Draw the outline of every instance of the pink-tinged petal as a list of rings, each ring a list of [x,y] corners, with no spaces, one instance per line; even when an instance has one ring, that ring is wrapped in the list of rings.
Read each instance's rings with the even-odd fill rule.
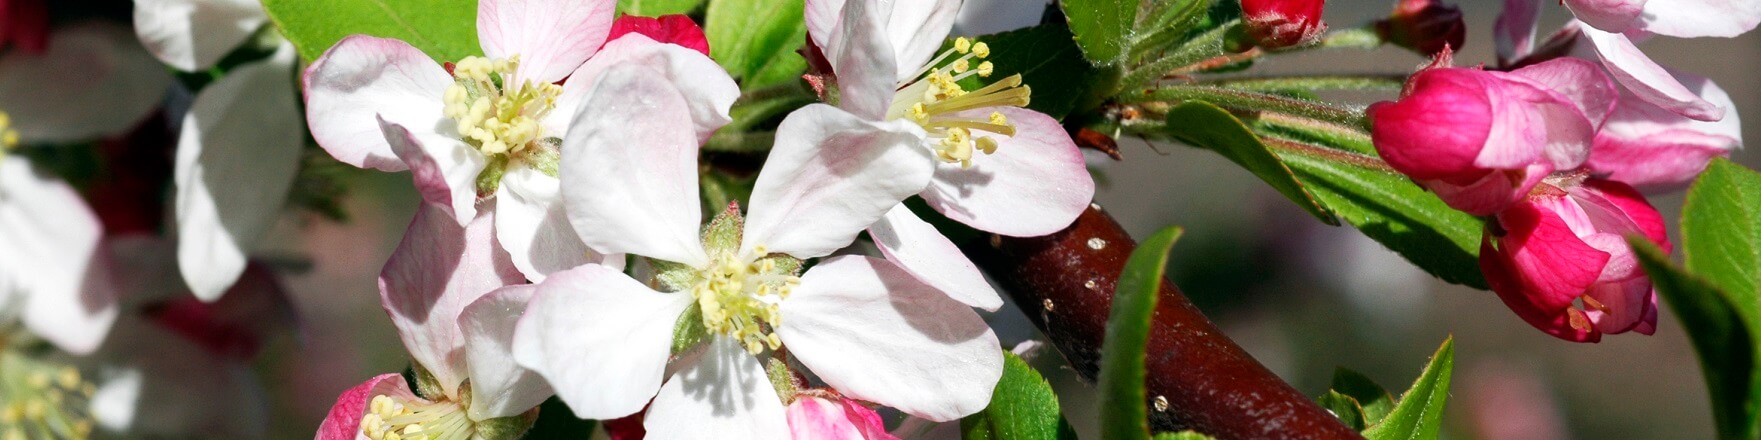
[[[1657,302],[1655,289],[1654,288],[1647,293],[1647,300],[1643,303],[1644,311],[1637,324],[1633,327],[1632,331],[1638,333],[1646,335],[1653,335],[1656,329],[1657,313]],[[1645,282],[1649,284],[1648,278]]]
[[[1618,210],[1617,214],[1630,221],[1639,232],[1666,252],[1672,251],[1672,245],[1667,236],[1666,227],[1662,215],[1634,188],[1621,182],[1591,178],[1584,183],[1584,187],[1599,193],[1599,198]],[[1580,191],[1574,190],[1574,195]]]
[[[1563,4],[1570,10],[1577,19],[1595,28],[1608,32],[1624,32],[1633,26],[1640,17],[1646,6],[1647,0],[1562,0]],[[1671,0],[1660,0],[1660,2],[1669,3]]]
[[[477,31],[483,51],[490,58],[519,57],[519,68],[515,82],[554,83],[562,80],[596,52],[605,41],[612,25],[616,0],[483,0],[478,3]]]
[[[1716,121],[1724,117],[1726,110],[1704,99],[1681,83],[1664,68],[1653,61],[1638,49],[1626,35],[1585,28],[1581,32],[1593,46],[1596,52],[1615,80],[1640,99],[1691,119],[1706,121]]]
[[[1504,0],[1502,9],[1494,24],[1494,36],[1497,56],[1500,65],[1507,65],[1530,54],[1534,47],[1536,30],[1540,16],[1541,0]]]
[[[787,439],[790,434],[784,406],[759,362],[736,342],[724,337],[716,337],[700,357],[682,369],[662,386],[645,418],[644,426],[649,440],[684,440],[713,438],[736,440],[745,439],[760,440]]]
[[[70,185],[40,172],[23,156],[0,157],[0,278],[7,279],[5,287],[22,302],[22,319],[28,329],[64,350],[76,354],[90,353],[102,342],[118,314],[116,281],[110,276],[107,258],[100,251],[101,226],[95,215]]]
[[[1491,72],[1497,82],[1487,90],[1493,109],[1493,123],[1484,148],[1475,159],[1475,166],[1488,169],[1519,169],[1541,161],[1549,162],[1556,170],[1577,168],[1587,157],[1596,129],[1591,119],[1570,97],[1520,75]],[[1571,69],[1553,69],[1542,67],[1536,76],[1547,77],[1548,73]],[[1607,113],[1605,107],[1596,117],[1600,118]],[[1548,62],[1572,63],[1568,61],[1553,60]],[[1547,78],[1554,81],[1566,81],[1559,78]]]
[[[626,34],[634,33],[643,35],[657,42],[677,45],[700,52],[708,57],[710,53],[707,39],[702,29],[689,16],[675,14],[658,17],[647,17],[627,15],[617,18],[613,23],[607,41],[613,41]]]
[[[93,357],[98,363],[114,367],[104,369],[94,380],[96,387],[89,406],[98,427],[109,435],[139,438],[191,438],[209,436],[224,438],[268,438],[269,418],[268,399],[261,382],[248,363],[209,353],[205,348],[134,315],[125,315],[117,323],[111,336]]]
[[[1497,221],[1506,234],[1499,238],[1496,251],[1482,245],[1481,264],[1489,279],[1500,278],[1492,287],[1506,304],[1537,328],[1563,338],[1581,333],[1569,326],[1558,326],[1575,299],[1584,294],[1599,277],[1611,256],[1583,241],[1570,223],[1579,221],[1575,203],[1562,196],[1546,196],[1519,203],[1498,214]],[[1501,276],[1493,276],[1495,272],[1502,272]]]
[[[513,342],[517,324],[528,309],[528,304],[538,289],[536,285],[526,284],[505,287],[492,292],[465,307],[459,318],[459,325],[466,339],[464,346],[472,394],[468,414],[475,420],[512,416],[523,413],[541,403],[554,393],[547,382],[535,373],[517,364],[513,356]]]
[[[1506,170],[1486,172],[1481,178],[1465,185],[1457,185],[1445,180],[1422,180],[1418,182],[1436,195],[1452,208],[1477,216],[1493,215],[1522,199],[1554,169],[1546,163],[1536,163],[1522,170]]]
[[[246,259],[278,219],[299,168],[304,141],[304,128],[298,116],[298,99],[288,81],[293,73],[295,57],[293,46],[285,44],[268,60],[239,67],[199,92],[183,120],[175,160],[176,211],[179,269],[195,297],[213,302],[230,287],[246,269]]]
[[[915,78],[916,68],[925,65],[941,50],[961,7],[961,0],[922,0],[918,1],[892,1],[886,22],[886,33],[893,51],[896,64],[902,68],[898,69],[896,81],[904,82]]]
[[[383,132],[382,136],[411,172],[413,184],[426,203],[442,208],[460,225],[465,225],[477,216],[477,178],[488,165],[488,157],[460,140],[436,134],[418,134],[381,117],[379,121]]]
[[[995,334],[975,312],[884,260],[847,256],[828,259],[808,270],[795,290],[780,306],[783,319],[775,331],[793,356],[834,389],[858,399],[880,403],[932,421],[950,421],[984,409],[1002,372],[1002,352]]]
[[[89,22],[60,28],[52,35],[47,50],[39,54],[15,50],[0,57],[0,101],[23,142],[63,142],[89,140],[119,133],[136,125],[160,107],[172,80],[164,66],[143,50],[133,34],[124,28],[106,23]]]
[[[948,239],[901,204],[889,210],[883,218],[868,229],[876,246],[888,260],[898,265],[918,279],[966,305],[992,311],[997,310],[1003,303],[1001,297],[984,278],[973,263]]]
[[[841,30],[846,0],[805,0],[804,18],[808,31],[808,38],[815,44],[819,46],[822,52],[830,58],[830,54],[841,53],[834,50],[833,46],[841,44],[843,36]]]
[[[792,439],[799,440],[898,440],[886,431],[883,422],[875,411],[849,399],[839,398],[835,401],[806,395],[797,397],[787,408],[787,416]]]
[[[1012,236],[1039,236],[1056,232],[1068,226],[1093,200],[1095,187],[1079,149],[1056,119],[1035,111],[1011,107],[1001,107],[963,112],[955,117],[983,119],[992,111],[1002,113],[1017,130],[1013,137],[975,130],[974,137],[991,137],[999,143],[995,153],[974,158],[971,168],[963,168],[956,164],[937,162],[935,176],[922,195],[930,206],[947,217],[985,231]]]
[[[718,129],[732,120],[729,114],[732,103],[741,96],[738,86],[714,60],[694,50],[672,44],[659,43],[640,33],[622,37],[607,43],[599,53],[573,73],[565,86],[557,107],[544,122],[551,132],[560,133],[566,132],[578,108],[606,72],[617,67],[638,66],[650,68],[657,78],[666,81],[683,96],[699,145]],[[667,130],[676,130],[676,124]]]
[[[591,264],[551,275],[539,288],[517,327],[513,345],[513,359],[544,377],[577,416],[592,419],[613,419],[639,412],[659,390],[671,348],[675,325],[685,308],[694,304],[689,293],[659,293],[616,270]]]
[[[908,196],[923,190],[931,177],[933,160],[926,149],[917,146],[923,135],[917,126],[904,121],[872,122],[827,105],[813,104],[793,112],[778,126],[776,141],[756,181],[746,219],[741,254],[746,254],[759,246],[800,258],[821,257],[850,244],[861,231],[874,223]]]
[[[1561,306],[1543,298],[1532,297],[1525,294],[1524,280],[1519,278],[1510,261],[1493,246],[1493,237],[1488,234],[1482,238],[1480,251],[1479,264],[1491,288],[1504,304],[1530,325],[1550,335],[1569,341],[1594,343],[1600,341],[1601,333],[1572,327],[1564,307],[1572,307],[1569,302]]]
[[[431,205],[422,205],[401,241],[379,276],[381,300],[411,357],[435,376],[448,396],[456,396],[457,386],[467,378],[463,348],[465,338],[460,329],[458,317],[465,306],[503,286],[521,283],[525,281],[493,239],[494,212],[487,208],[466,227],[459,226],[449,214]]]
[[[1761,23],[1761,3],[1748,0],[1653,0],[1645,5],[1639,29],[1646,32],[1684,38],[1709,37],[1735,37],[1754,29]]]
[[[1613,81],[1597,63],[1577,58],[1558,58],[1511,71],[1512,75],[1534,82],[1542,88],[1562,95],[1590,120],[1593,127],[1600,127],[1614,109],[1620,94]]]
[[[1475,167],[1474,160],[1485,147],[1494,122],[1494,104],[1488,94],[1492,79],[1483,72],[1468,69],[1440,68],[1421,71],[1409,79],[1407,91],[1399,101],[1376,103],[1367,109],[1366,114],[1372,122],[1372,140],[1380,156],[1398,171],[1419,180],[1457,178],[1462,174],[1484,172]]]
[[[453,123],[442,114],[444,92],[454,81],[444,68],[419,50],[402,41],[361,35],[343,38],[309,66],[302,77],[308,125],[316,142],[339,161],[359,167],[399,172],[408,168],[392,149],[381,130],[378,117],[420,134],[451,132]]]
[[[135,0],[133,18],[135,30],[144,46],[162,61],[180,70],[193,72],[210,68],[224,56],[242,44],[268,21],[260,2],[249,0]]]
[[[559,180],[521,163],[510,164],[502,177],[502,182],[497,191],[496,235],[500,245],[510,253],[513,263],[532,283],[542,282],[548,274],[589,263],[605,264],[617,268],[622,268],[624,258],[619,255],[602,255],[587,247],[578,236],[570,224],[561,200]]]
[[[1598,331],[1607,334],[1616,334],[1635,330],[1643,324],[1650,324],[1654,327],[1654,315],[1652,285],[1642,274],[1632,279],[1619,282],[1600,283],[1590,289],[1587,293],[1603,306],[1603,309],[1586,308],[1586,314]],[[1648,313],[1652,318],[1646,323]]]
[[[353,440],[363,436],[359,424],[366,413],[373,397],[383,395],[394,395],[414,400],[416,399],[401,374],[389,373],[373,377],[359,385],[344,391],[337,399],[318,429],[315,440]]]
[[[564,203],[571,223],[584,243],[600,252],[633,254],[699,266],[709,261],[699,238],[700,207],[697,168],[698,143],[691,132],[679,129],[691,120],[687,99],[660,72],[642,65],[616,67],[605,72],[579,110],[564,140],[560,169]]]
[[[1666,191],[1682,189],[1698,175],[1712,158],[1726,156],[1743,145],[1740,118],[1729,95],[1706,78],[1679,72],[1672,72],[1680,82],[1714,105],[1730,110],[1723,119],[1713,122],[1692,120],[1644,101],[1633,95],[1625,95],[1603,129],[1599,131],[1587,166],[1599,174],[1606,174],[1608,179],[1624,182],[1647,190]]]
[[[839,107],[860,117],[871,120],[883,120],[892,104],[898,77],[912,73],[920,66],[902,65],[897,60],[887,31],[886,16],[890,12],[873,0],[852,1],[845,2],[841,23],[833,44],[824,46],[826,58],[830,61],[837,78],[839,94]]]

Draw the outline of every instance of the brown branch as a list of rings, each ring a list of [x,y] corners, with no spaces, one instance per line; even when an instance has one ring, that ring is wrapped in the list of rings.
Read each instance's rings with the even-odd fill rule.
[[[1362,439],[1359,435],[1257,362],[1211,323],[1172,283],[1164,283],[1148,345],[1146,391],[1152,428],[1158,432],[1192,429],[1221,439],[1276,438],[1305,439]],[[1099,371],[1101,347],[1111,303],[1120,272],[1136,243],[1110,216],[1093,205],[1067,229],[1049,236],[1024,238],[990,235],[964,247],[975,262],[1003,287],[1083,377],[1094,381]]]

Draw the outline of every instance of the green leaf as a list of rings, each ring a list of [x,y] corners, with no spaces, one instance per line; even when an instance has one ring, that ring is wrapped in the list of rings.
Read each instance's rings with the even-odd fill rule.
[[[1742,310],[1755,308],[1754,302],[1744,306],[1731,301],[1731,296],[1704,279],[1690,274],[1670,263],[1668,258],[1656,245],[1641,237],[1629,237],[1628,241],[1636,253],[1641,266],[1652,281],[1657,292],[1669,306],[1685,329],[1698,355],[1712,402],[1715,423],[1721,439],[1757,438],[1755,402],[1761,401],[1761,381],[1756,378],[1758,361],[1753,321],[1744,319]]]
[[[965,417],[961,422],[964,439],[1056,440],[1077,438],[1074,431],[1062,416],[1057,396],[1042,376],[1024,361],[1012,353],[1004,351],[1005,362],[1003,374],[994,391],[989,405],[981,412]]]
[[[1331,390],[1317,399],[1317,403],[1337,417],[1342,423],[1354,430],[1361,431],[1367,426],[1362,406],[1352,397],[1342,394],[1335,390]]]
[[[1148,238],[1134,251],[1124,266],[1113,302],[1103,341],[1099,391],[1102,424],[1100,437],[1111,440],[1149,439],[1150,434],[1147,415],[1148,400],[1144,391],[1146,347],[1171,247],[1183,233],[1180,227],[1169,227]]]
[[[749,89],[772,84],[797,76],[806,68],[805,60],[796,52],[805,42],[804,4],[800,1],[776,0],[716,0],[709,3],[705,19],[705,30],[712,56],[734,77],[743,79],[743,87]]]
[[[263,0],[263,6],[271,20],[295,46],[306,61],[313,61],[345,36],[360,34],[403,40],[438,61],[456,61],[468,56],[482,55],[476,31],[477,0]]]
[[[1351,370],[1343,368],[1337,368],[1332,379],[1331,390],[1351,398],[1358,404],[1362,411],[1362,416],[1367,425],[1379,422],[1391,412],[1395,405],[1391,394],[1366,376]]]
[[[1320,204],[1314,195],[1299,182],[1291,170],[1244,124],[1232,114],[1213,104],[1201,101],[1187,101],[1169,110],[1166,116],[1168,134],[1184,143],[1216,152],[1248,170],[1324,223],[1337,226],[1339,222],[1330,210]]]
[[[1154,51],[1167,49],[1174,42],[1191,32],[1204,19],[1215,0],[1148,0],[1140,17],[1131,51],[1133,60],[1141,61],[1144,56]]]
[[[576,416],[568,406],[557,397],[553,396],[543,402],[538,408],[539,416],[533,426],[522,438],[529,439],[563,439],[586,438],[592,436],[597,424],[596,420],[582,419]]]
[[[1075,40],[1089,60],[1100,66],[1115,65],[1123,61],[1129,50],[1137,20],[1139,0],[1062,0],[1061,4]]]
[[[1213,440],[1213,437],[1192,431],[1183,431],[1179,432],[1166,432],[1159,434],[1154,437],[1155,440]]]
[[[1368,428],[1363,434],[1368,440],[1429,440],[1438,438],[1445,403],[1448,396],[1453,364],[1453,337],[1445,340],[1412,387],[1402,395],[1399,402],[1386,418]]]
[[[985,59],[992,62],[996,73],[989,78],[1000,79],[1019,72],[1024,84],[1031,88],[1032,95],[1027,108],[1061,119],[1073,110],[1079,100],[1088,94],[1101,78],[1101,73],[1082,58],[1081,51],[1071,39],[1070,29],[1058,24],[1048,24],[977,37],[991,47],[992,54]],[[963,81],[970,90],[987,82],[973,77]]]
[[[623,14],[652,17],[676,14],[685,14],[693,11],[703,4],[704,0],[618,0],[617,10]]]
[[[1681,225],[1686,267],[1693,273],[1703,277],[1729,294],[1732,302],[1749,306],[1737,309],[1750,321],[1756,321],[1761,282],[1761,175],[1721,157],[1713,161],[1691,187],[1683,211]]]

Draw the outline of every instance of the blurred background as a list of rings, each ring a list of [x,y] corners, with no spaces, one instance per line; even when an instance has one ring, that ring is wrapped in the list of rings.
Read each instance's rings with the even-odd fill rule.
[[[1187,233],[1175,249],[1170,273],[1175,282],[1238,343],[1308,396],[1323,393],[1336,366],[1361,371],[1395,393],[1407,388],[1436,347],[1451,334],[1456,338],[1456,369],[1445,421],[1447,439],[1713,438],[1712,417],[1697,360],[1679,324],[1665,305],[1655,337],[1623,333],[1594,344],[1565,343],[1530,328],[1489,293],[1441,283],[1349,227],[1333,228],[1319,223],[1242,169],[1209,151],[1126,139],[1119,142],[1126,158],[1119,162],[1095,158],[1099,200],[1134,236],[1142,237],[1170,224],[1184,226]],[[418,199],[406,175],[354,171],[345,178],[352,191],[344,206],[351,218],[344,224],[290,213],[277,228],[271,254],[310,262],[308,268],[285,278],[303,325],[297,335],[278,337],[257,364],[272,398],[273,430],[278,438],[308,438],[339,392],[374,375],[403,370],[408,361],[377,299],[375,277],[410,219]],[[1738,102],[1737,114],[1761,120],[1761,35],[1753,33],[1739,39],[1653,40],[1640,46],[1659,63],[1712,78]],[[1416,54],[1391,47],[1373,52],[1325,51],[1266,58],[1246,74],[1341,72],[1408,73],[1425,60]],[[1053,351],[1043,349],[1035,362],[1064,397],[1064,412],[1085,438],[1097,438],[1092,386],[1078,381]],[[1458,66],[1493,62],[1491,29],[1500,1],[1461,2],[1469,28],[1468,43],[1456,56]],[[1388,14],[1392,1],[1331,1],[1325,17],[1336,30],[1361,25]],[[1021,313],[1010,306],[991,316],[1007,346],[1036,336]],[[1652,198],[1674,227],[1683,197],[1673,193]],[[1567,18],[1564,9],[1549,6],[1540,31],[1544,36]],[[994,0],[1015,12],[1044,5],[1041,0]],[[1733,157],[1751,168],[1761,167],[1755,153],[1740,151]],[[1338,96],[1362,105],[1392,96]],[[1761,130],[1754,122],[1744,126],[1746,139],[1761,139]]]

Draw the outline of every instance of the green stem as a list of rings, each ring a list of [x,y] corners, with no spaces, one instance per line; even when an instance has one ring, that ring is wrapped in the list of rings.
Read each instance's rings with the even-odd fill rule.
[[[1129,71],[1120,82],[1125,88],[1123,90],[1146,87],[1177,70],[1208,59],[1228,54],[1223,45],[1229,32],[1240,24],[1236,21],[1206,32],[1185,43],[1156,61],[1140,66]]]
[[[1256,130],[1263,135],[1272,135],[1307,142],[1316,143],[1339,149],[1366,154],[1374,154],[1373,141],[1369,133],[1356,128],[1279,113],[1262,113],[1253,124]]]
[[[1361,27],[1344,29],[1328,33],[1315,47],[1326,49],[1351,49],[1372,50],[1381,46],[1385,41],[1375,29],[1373,24]]]
[[[1201,100],[1232,109],[1284,113],[1347,126],[1367,129],[1367,122],[1362,109],[1341,106],[1320,102],[1296,99],[1275,95],[1207,86],[1166,86],[1138,95],[1129,94],[1119,97],[1120,101],[1129,103],[1133,102]]]
[[[1339,75],[1291,76],[1236,78],[1206,81],[1202,84],[1256,92],[1269,92],[1283,90],[1340,90],[1363,91],[1399,91],[1402,87],[1407,75],[1391,74],[1365,74],[1363,75]]]
[[[1261,136],[1262,142],[1271,150],[1280,156],[1295,154],[1332,162],[1351,165],[1371,170],[1394,174],[1400,173],[1378,157],[1285,139],[1268,136]]]

